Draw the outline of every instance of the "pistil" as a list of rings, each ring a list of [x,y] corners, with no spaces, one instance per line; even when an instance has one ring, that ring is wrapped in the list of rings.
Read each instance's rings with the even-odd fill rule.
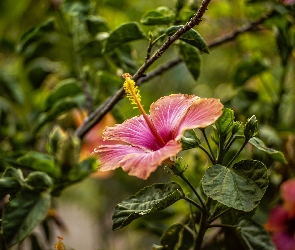
[[[156,139],[156,140],[160,147],[162,147],[166,144],[165,143],[162,137],[160,136],[151,120],[150,120],[143,107],[141,103],[141,99],[140,92],[138,88],[135,84],[135,82],[131,79],[131,75],[128,73],[126,73],[122,75],[125,80],[124,84],[123,86],[129,100],[131,100],[131,103],[136,105],[136,106],[139,110],[143,116],[149,127]]]

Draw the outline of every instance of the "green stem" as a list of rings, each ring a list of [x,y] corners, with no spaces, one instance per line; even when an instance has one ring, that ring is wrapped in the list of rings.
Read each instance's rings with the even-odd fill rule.
[[[210,160],[213,165],[215,164],[215,160],[210,154],[203,146],[199,145],[198,147],[204,152],[205,152],[207,156],[208,156]]]
[[[213,225],[209,225],[208,228],[217,227],[226,228],[235,229],[236,227],[236,226],[225,224],[211,224]]]
[[[199,204],[193,200],[188,197],[186,197],[182,198],[192,204],[198,208],[202,211],[205,209]]]
[[[225,210],[213,217],[208,219],[208,223],[212,223],[214,221],[222,215],[226,213],[226,212],[230,210],[230,208],[228,208]]]
[[[201,216],[200,220],[198,233],[195,241],[194,248],[192,249],[196,250],[200,250],[201,249],[204,236],[208,227],[208,225],[207,220],[209,216],[209,210],[208,212],[207,209],[201,212]],[[208,197],[206,204],[206,208],[208,207],[209,209],[210,205],[211,199],[209,198]]]
[[[192,190],[199,200],[203,208],[205,209],[206,207],[202,199],[198,193],[190,182],[187,177],[183,175],[183,173],[180,175],[179,175],[187,184]]]
[[[243,144],[239,150],[227,165],[227,167],[231,167],[230,166],[233,162],[238,156],[247,144],[249,140],[247,139],[246,138]]]
[[[212,157],[209,159],[213,159],[213,161],[211,160],[214,165],[216,162],[214,159],[215,159],[214,156],[213,152],[208,140],[207,136],[205,132],[205,130],[206,129],[202,128],[200,129],[205,139],[207,145],[210,151]]]

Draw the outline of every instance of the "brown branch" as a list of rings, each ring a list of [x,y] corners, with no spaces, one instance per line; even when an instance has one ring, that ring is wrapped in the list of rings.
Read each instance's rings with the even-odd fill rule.
[[[200,23],[205,12],[211,0],[203,0],[201,5],[199,9],[195,15],[181,28],[176,32],[172,36],[168,37],[167,41],[156,51],[152,57],[145,61],[145,62],[138,70],[134,75],[132,79],[136,82],[142,77],[144,76],[144,72],[158,59],[162,56],[162,55],[176,40],[180,38],[180,36],[192,28]],[[80,127],[75,131],[75,135],[82,139],[85,134],[98,122],[104,117],[107,112],[111,110],[116,103],[121,99],[124,94],[124,89],[122,88],[116,92],[116,94],[109,99],[103,104],[94,111],[91,115],[92,118],[91,121],[89,116]]]
[[[175,58],[167,63],[162,65],[153,71],[148,74],[144,76],[144,73],[147,68],[163,54],[163,52],[167,50],[171,44],[177,40],[181,35],[190,29],[194,26],[199,24],[203,15],[205,12],[210,1],[203,1],[202,7],[199,10],[189,22],[180,29],[163,44],[150,59],[146,61],[133,77],[133,81],[137,81],[137,85],[140,85],[158,75],[160,75],[164,72],[170,69],[178,64],[182,61],[180,57]],[[82,139],[85,134],[95,125],[101,120],[106,113],[110,111],[117,102],[124,96],[124,91],[122,87],[113,96],[109,98],[85,119],[83,124],[75,131],[76,136],[80,137]],[[257,30],[259,25],[269,18],[274,16],[276,13],[273,9],[269,14],[265,15],[256,21],[243,26],[230,33],[218,38],[212,42],[207,45],[211,49],[216,47],[227,42],[234,40],[238,36],[246,32],[253,31]]]

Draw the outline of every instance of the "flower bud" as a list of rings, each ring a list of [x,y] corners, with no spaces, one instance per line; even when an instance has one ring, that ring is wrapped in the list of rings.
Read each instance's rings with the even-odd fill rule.
[[[253,117],[248,118],[246,123],[245,125],[244,134],[246,138],[246,140],[248,140],[253,137],[257,135],[258,133],[258,122],[255,115],[251,116]]]
[[[54,126],[49,135],[49,138],[47,146],[48,152],[52,154],[56,154],[57,153],[58,145],[59,141],[63,140],[65,137],[66,136],[64,131],[59,126],[55,125],[57,126]]]
[[[232,133],[233,135],[237,133],[241,127],[242,126],[241,122],[234,122],[233,128],[232,129]]]
[[[59,141],[58,146],[58,151],[56,157],[58,162],[62,168],[63,173],[68,171],[78,163],[79,157],[80,144],[80,140],[78,137],[71,135],[68,134],[63,140]]]

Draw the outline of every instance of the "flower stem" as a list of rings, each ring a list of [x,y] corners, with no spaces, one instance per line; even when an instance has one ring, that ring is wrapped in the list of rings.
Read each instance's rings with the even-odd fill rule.
[[[248,141],[246,138],[243,144],[239,150],[227,165],[227,167],[231,167],[230,166],[233,162],[238,156],[247,144],[248,142]]]
[[[211,157],[209,157],[212,162],[212,164],[215,164],[216,163],[213,152],[208,140],[206,133],[205,134],[205,130],[206,129],[202,128],[200,129],[204,137],[206,142],[211,154]]]

